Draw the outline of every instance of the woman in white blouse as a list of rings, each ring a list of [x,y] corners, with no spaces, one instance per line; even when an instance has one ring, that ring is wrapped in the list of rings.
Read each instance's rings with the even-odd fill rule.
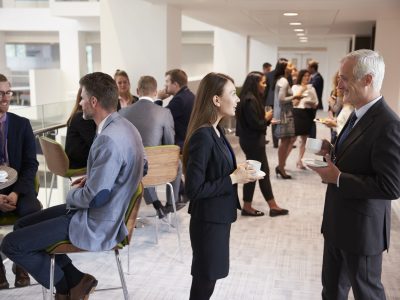
[[[297,167],[300,169],[306,169],[302,162],[305,150],[305,146],[306,140],[310,133],[313,122],[314,116],[314,112],[317,107],[318,103],[318,99],[314,88],[309,82],[310,78],[310,74],[305,68],[299,72],[297,80],[297,84],[292,87],[293,94],[299,98],[293,101],[294,109],[293,109],[295,124],[295,128],[296,136],[301,136],[301,144],[299,148],[299,155],[297,163]]]

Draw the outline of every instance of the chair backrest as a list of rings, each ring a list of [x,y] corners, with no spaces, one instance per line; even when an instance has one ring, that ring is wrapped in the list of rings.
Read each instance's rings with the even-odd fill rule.
[[[135,193],[132,197],[129,205],[127,210],[125,214],[125,223],[128,231],[128,235],[122,243],[124,246],[130,243],[131,238],[135,227],[136,221],[142,198],[144,189],[143,184],[144,183],[140,183]]]
[[[145,152],[147,157],[148,165],[148,172],[142,181],[145,187],[155,186],[165,184],[174,180],[178,174],[178,170],[180,158],[180,150],[179,146],[173,145],[161,145],[163,146],[145,147]]]
[[[69,167],[69,160],[62,146],[57,142],[47,137],[41,136],[39,140],[46,163],[49,170],[56,175],[65,177]]]

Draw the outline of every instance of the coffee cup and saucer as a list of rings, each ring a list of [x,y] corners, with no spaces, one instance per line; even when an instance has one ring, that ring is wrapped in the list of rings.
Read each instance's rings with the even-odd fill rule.
[[[323,140],[319,139],[311,138],[307,138],[305,148],[306,152],[314,154],[317,154],[321,152],[323,144]],[[326,167],[328,166],[327,162],[317,159],[307,158],[303,158],[302,161],[305,165],[317,168]]]
[[[8,178],[7,180],[8,176],[8,172],[4,170],[0,170],[0,183],[4,183],[7,182]]]
[[[261,162],[254,160],[246,160],[247,164],[252,167],[252,169],[256,170],[255,176],[263,178],[262,177],[266,176],[266,173],[260,170],[261,166]]]

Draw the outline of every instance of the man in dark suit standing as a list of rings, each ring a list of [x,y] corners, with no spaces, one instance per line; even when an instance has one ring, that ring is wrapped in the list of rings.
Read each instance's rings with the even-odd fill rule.
[[[194,103],[195,96],[187,86],[188,82],[187,74],[183,70],[177,69],[171,69],[165,73],[165,89],[158,92],[157,98],[161,99],[163,100],[172,95],[174,96],[166,107],[171,111],[173,117],[175,130],[175,144],[179,146],[182,151],[190,118]],[[179,194],[180,201],[185,203],[189,200],[184,194],[184,182],[181,180]],[[162,105],[162,101],[155,101],[156,104]]]
[[[390,233],[391,201],[400,197],[400,119],[388,106],[380,93],[385,67],[382,56],[371,50],[358,50],[349,54],[342,60],[339,72],[339,89],[343,92],[345,99],[355,106],[355,111],[350,117],[331,152],[331,155],[325,155],[329,166],[322,168],[313,168],[328,185],[326,195],[322,226],[324,240],[323,266],[322,270],[322,299],[347,299],[351,286],[356,299],[385,299],[384,287],[381,282],[382,260],[382,251],[389,249]],[[328,150],[328,142],[324,141],[323,153]]]
[[[324,82],[322,75],[318,72],[318,68],[319,64],[316,60],[311,60],[308,64],[308,71],[309,71],[311,75],[310,80],[310,84],[315,88],[318,100],[318,104],[317,109],[319,109],[323,110],[322,97],[323,92]],[[316,137],[316,124],[314,123],[313,122],[310,134],[311,139]],[[316,111],[315,109],[314,116],[315,117],[316,115]]]
[[[174,120],[175,132],[175,144],[179,146],[182,149],[186,134],[187,128],[194,103],[194,95],[187,86],[188,82],[188,78],[185,72],[179,69],[173,69],[165,72],[165,90],[159,91],[158,96],[162,101],[172,94],[174,96],[166,107],[171,111]],[[160,101],[155,103],[160,104]]]
[[[18,179],[14,184],[4,189],[0,190],[0,218],[8,213],[14,213],[21,217],[40,210],[42,205],[37,199],[34,184],[34,180],[38,167],[38,163],[36,159],[36,149],[35,140],[29,120],[9,112],[8,111],[12,94],[10,83],[4,75],[0,73],[0,165],[6,165],[16,170],[18,174]],[[15,284],[16,287],[23,287],[30,284],[29,274],[17,265]],[[9,284],[6,279],[4,266],[0,257],[0,289],[8,288]]]

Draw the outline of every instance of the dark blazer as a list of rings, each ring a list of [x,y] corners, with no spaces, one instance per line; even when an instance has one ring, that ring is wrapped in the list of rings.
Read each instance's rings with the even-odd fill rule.
[[[266,129],[269,124],[265,119],[265,113],[264,106],[260,103],[258,101],[255,96],[250,93],[241,98],[241,100],[238,104],[236,112],[236,116],[237,120],[236,125],[236,135],[241,139],[256,139],[262,137],[264,138],[263,144],[265,145],[265,139]]]
[[[221,137],[218,137],[213,127],[202,127],[195,132],[190,139],[189,144],[189,154],[186,167],[185,186],[185,190],[190,201],[189,208],[189,212],[192,217],[202,221],[227,224],[235,221],[237,217],[236,209],[240,208],[237,192],[237,185],[232,185],[230,175],[236,168],[236,161],[231,147],[220,128]],[[223,141],[228,147],[231,153],[230,154]]]
[[[265,101],[265,106],[269,106],[273,107],[274,103],[274,90],[272,87],[274,79],[275,74],[275,70],[274,70],[266,74],[266,85],[264,97]]]
[[[326,240],[335,247],[354,254],[363,255],[376,255],[389,248],[390,236],[391,201],[400,197],[400,119],[388,106],[383,98],[373,105],[354,127],[346,139],[336,153],[331,154],[336,157],[335,162],[341,173],[340,177],[339,188],[334,184],[328,184],[326,195],[322,226],[322,232]]]
[[[93,142],[96,132],[96,125],[93,120],[83,120],[83,112],[77,112],[72,118],[70,123],[67,128],[66,140],[65,147],[65,151],[70,161],[69,167],[72,169],[85,168],[87,165],[87,161],[89,153],[90,148]]]
[[[185,86],[180,89],[176,95],[172,98],[167,107],[171,112],[174,120],[175,132],[175,144],[179,146],[182,150],[185,138],[188,125],[191,113],[193,108],[195,96],[189,89],[189,88]]]
[[[315,88],[318,99],[318,105],[317,109],[323,109],[322,98],[323,89],[324,85],[324,81],[323,78],[319,72],[315,73],[310,79],[310,82],[314,88]]]
[[[16,170],[18,174],[18,179],[12,186],[0,191],[3,194],[8,194],[12,192],[18,193],[20,197],[26,195],[36,195],[34,187],[34,180],[38,167],[38,162],[36,158],[36,147],[34,135],[29,120],[9,112],[7,112],[8,123],[7,144],[7,149],[9,162],[9,166]]]

